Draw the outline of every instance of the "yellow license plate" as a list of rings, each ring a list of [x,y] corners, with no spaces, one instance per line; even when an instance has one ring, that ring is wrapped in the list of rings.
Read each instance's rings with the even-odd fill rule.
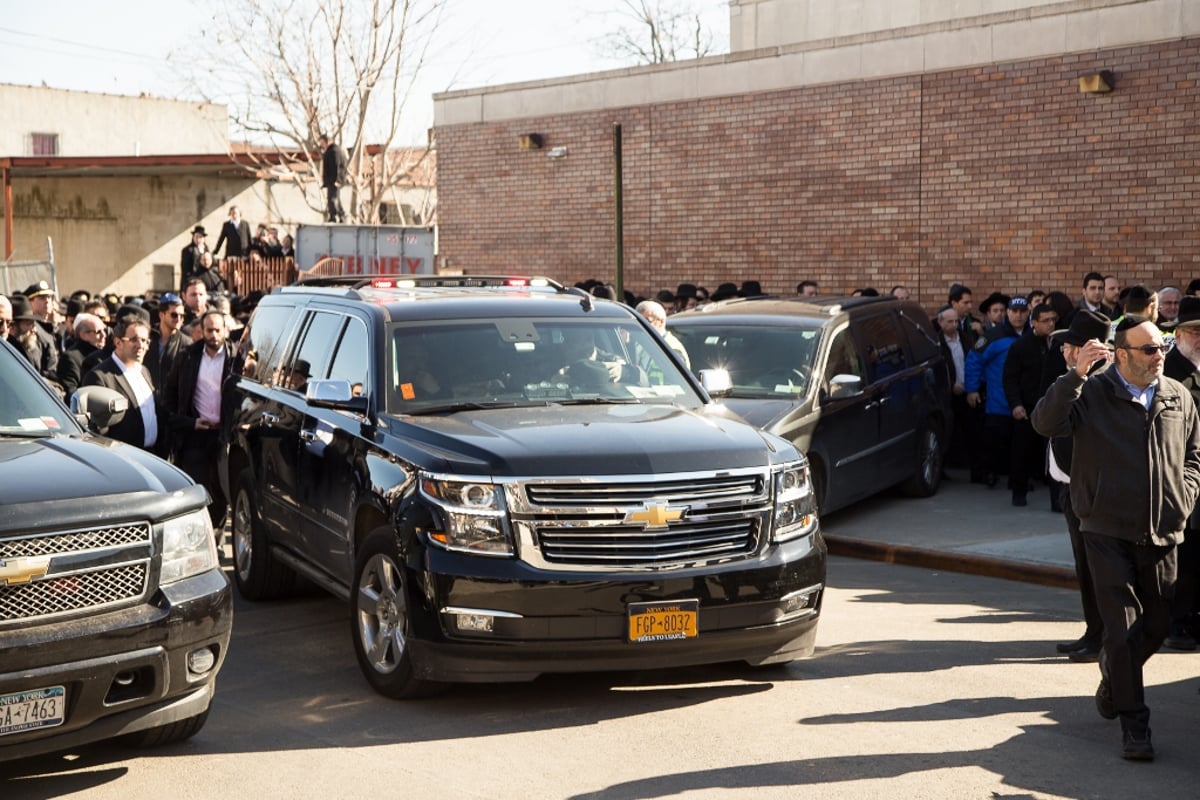
[[[698,635],[698,621],[699,599],[659,602],[637,603],[628,605],[628,640],[633,643],[655,642],[693,638]]]

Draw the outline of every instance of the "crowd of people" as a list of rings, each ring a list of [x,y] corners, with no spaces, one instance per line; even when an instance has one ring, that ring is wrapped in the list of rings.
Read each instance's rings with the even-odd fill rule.
[[[227,508],[215,474],[221,407],[221,388],[232,364],[232,344],[239,337],[258,297],[238,298],[221,291],[212,295],[204,278],[195,274],[184,280],[181,292],[149,293],[142,296],[93,295],[87,291],[75,291],[63,302],[48,282],[40,281],[9,297],[0,294],[0,334],[31,362],[47,383],[68,400],[83,386],[102,386],[124,394],[129,406],[123,417],[101,433],[169,459],[207,488],[214,501],[209,508],[215,528],[222,526]]]
[[[1061,291],[991,292],[976,306],[971,288],[955,283],[931,321],[949,373],[954,415],[947,465],[961,467],[973,482],[995,488],[1003,477],[1015,506],[1027,506],[1030,492],[1044,487],[1050,510],[1065,514],[1079,581],[1085,629],[1079,640],[1058,646],[1071,661],[1100,663],[1102,677],[1095,702],[1102,717],[1121,720],[1125,758],[1153,758],[1141,665],[1162,646],[1193,652],[1200,637],[1200,512],[1195,509],[1200,478],[1200,278],[1185,287],[1121,286],[1115,275],[1085,274],[1080,297]],[[184,280],[180,292],[122,298],[75,292],[63,303],[45,280],[0,301],[0,331],[66,399],[82,386],[101,385],[125,394],[130,408],[105,434],[169,458],[210,491],[213,526],[221,527],[228,507],[216,477],[223,386],[233,364],[233,346],[257,298],[229,298],[199,225],[182,255]],[[686,352],[665,327],[668,315],[722,299],[763,295],[757,280],[721,284],[713,293],[688,282],[649,298],[625,297],[686,360]],[[231,258],[287,252],[291,241],[265,225],[254,239],[234,206],[217,244]],[[615,298],[611,285],[589,280],[576,285],[599,297]],[[798,296],[820,296],[819,285],[807,279],[796,286]],[[890,295],[908,300],[907,287],[894,286]],[[867,287],[855,294],[879,295]]]

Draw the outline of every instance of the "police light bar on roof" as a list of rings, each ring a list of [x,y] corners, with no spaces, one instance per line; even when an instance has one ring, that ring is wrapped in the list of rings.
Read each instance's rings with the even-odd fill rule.
[[[371,285],[380,288],[456,287],[472,288],[491,287],[502,287],[561,288],[559,284],[548,278],[543,277],[456,275],[454,276],[419,276],[396,279],[388,279],[385,283],[381,281],[373,281]]]

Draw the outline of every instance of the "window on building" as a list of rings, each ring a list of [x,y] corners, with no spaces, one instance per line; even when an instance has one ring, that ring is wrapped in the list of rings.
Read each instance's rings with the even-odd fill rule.
[[[37,156],[56,156],[59,152],[58,133],[30,133],[30,155]]]

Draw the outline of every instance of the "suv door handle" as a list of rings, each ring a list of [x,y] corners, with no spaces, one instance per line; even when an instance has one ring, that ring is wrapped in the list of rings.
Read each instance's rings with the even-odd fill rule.
[[[870,402],[864,405],[864,409],[871,409],[878,408],[884,405],[888,400],[888,396],[882,396],[877,399]]]
[[[299,433],[300,440],[306,443],[312,443],[316,441],[317,437],[315,431],[306,429],[302,429]]]
[[[278,415],[268,412],[264,412],[260,418],[263,423],[267,425],[273,425],[279,422],[279,418]]]

